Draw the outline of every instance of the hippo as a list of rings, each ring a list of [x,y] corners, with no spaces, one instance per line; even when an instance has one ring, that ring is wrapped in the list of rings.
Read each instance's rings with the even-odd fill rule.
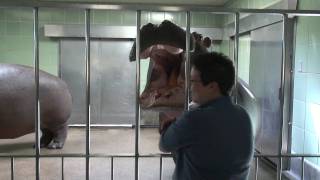
[[[142,109],[151,109],[159,111],[159,112],[171,109],[182,111],[184,106],[185,100],[185,60],[186,38],[186,32],[180,27],[168,20],[164,20],[160,25],[156,25],[149,23],[143,26],[140,31],[140,58],[143,59],[150,58],[150,66],[149,68],[147,84],[140,97],[140,105]],[[190,37],[191,62],[195,54],[207,52],[207,48],[211,46],[211,39],[207,37],[203,38],[201,34],[193,32]],[[134,62],[136,59],[136,44],[134,43],[130,51],[129,60]]]
[[[22,65],[8,64],[0,64],[0,80],[1,84],[0,89],[0,139],[10,139],[19,137],[31,133],[35,131],[35,83],[34,68]],[[67,136],[67,121],[71,115],[72,103],[72,98],[66,83],[57,77],[40,70],[39,73],[39,86],[40,108],[40,119],[41,117],[40,128],[42,133],[40,141],[40,146],[41,148],[45,147],[51,149],[62,149]]]
[[[186,33],[182,28],[167,20],[164,20],[160,25],[156,25],[149,23],[143,26],[140,31],[140,58],[143,59],[150,58],[150,63],[146,86],[139,98],[141,109],[159,112],[159,120],[161,121],[168,117],[176,117],[180,115],[183,110],[185,102],[185,72],[184,68],[185,60]],[[237,103],[241,105],[247,109],[250,116],[255,122],[255,132],[258,131],[261,120],[261,108],[254,93],[250,90],[248,85],[238,77],[237,88],[232,93],[233,96],[237,96]],[[201,34],[193,32],[190,37],[190,60],[192,63],[193,58],[196,54],[208,52],[207,50],[211,45],[212,40],[208,37],[203,38]],[[134,42],[129,55],[129,61],[136,61],[136,45]],[[192,102],[189,102],[189,109],[196,108],[198,105]]]

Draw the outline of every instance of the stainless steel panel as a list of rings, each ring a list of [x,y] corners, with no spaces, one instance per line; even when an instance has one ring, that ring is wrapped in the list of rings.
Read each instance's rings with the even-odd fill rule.
[[[256,149],[262,153],[271,154],[278,154],[281,119],[279,93],[281,85],[282,44],[282,23],[276,23],[250,32],[251,33],[250,78],[249,87],[257,97],[261,114],[261,126],[256,137]]]
[[[127,38],[131,39],[136,38],[136,26],[115,26],[95,25],[91,25],[90,29],[91,33],[90,34],[92,38]],[[77,38],[86,36],[85,35],[85,30],[82,25],[44,25],[44,35],[47,37],[77,37]],[[222,38],[222,29],[220,28],[191,28],[191,32],[197,32],[201,34],[205,37],[206,36],[213,38],[216,40],[221,40]],[[181,28],[185,29],[185,27]]]
[[[92,40],[91,43],[91,124],[134,124],[135,110],[135,104],[134,100],[135,94],[135,64],[129,62],[128,55],[133,42],[131,41],[112,41]],[[85,68],[85,42],[80,40],[61,40],[60,47],[61,69],[61,78],[66,81],[70,88],[73,98],[73,109],[69,123],[72,124],[85,124]]]
[[[90,37],[95,38],[135,38],[136,36],[136,30],[135,26],[113,26],[95,25],[91,25],[90,29],[91,33],[90,32]],[[44,25],[44,35],[47,37],[84,37],[85,35],[85,28],[84,30],[83,25],[80,24],[78,25]]]

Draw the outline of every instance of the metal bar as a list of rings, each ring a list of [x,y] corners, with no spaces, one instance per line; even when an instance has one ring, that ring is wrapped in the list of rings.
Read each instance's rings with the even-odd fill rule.
[[[64,180],[64,157],[62,157],[61,160],[61,180]]]
[[[37,7],[60,8],[66,8],[89,9],[94,9],[117,10],[135,10],[158,11],[174,11],[172,12],[181,11],[191,11],[198,12],[196,11],[207,12],[214,12],[226,14],[227,13],[234,13],[238,12],[243,13],[259,13],[280,14],[284,13],[290,15],[316,16],[320,16],[320,10],[294,10],[272,9],[253,9],[231,8],[225,8],[212,5],[208,4],[202,5],[188,4],[190,5],[184,5],[148,3],[109,3],[99,2],[95,3],[87,2],[65,2],[43,1],[31,0],[25,1],[21,1],[3,0],[0,2],[0,6],[5,7]]]
[[[190,96],[190,61],[190,26],[190,13],[188,10],[186,13],[186,53],[185,70],[185,108],[183,109],[188,110],[189,110]]]
[[[90,124],[90,127],[94,127],[97,128],[101,127],[110,128],[132,128],[135,126],[132,124]],[[70,124],[72,125],[68,125],[68,127],[85,127],[88,125],[84,124]]]
[[[277,158],[281,157],[288,158],[308,157],[313,158],[320,158],[320,154],[284,154],[280,155],[272,154],[255,154],[254,157],[260,157]],[[47,154],[39,155],[40,158],[56,158],[60,157],[77,158],[77,157],[82,158],[86,157],[86,153],[67,153],[65,154]],[[106,158],[114,157],[115,158],[131,158],[135,156],[135,154],[118,154],[114,155],[99,153],[92,153],[88,156],[91,158],[95,157]],[[35,155],[21,155],[17,154],[15,155],[3,153],[0,153],[0,158],[12,158],[10,157],[19,158],[34,158],[37,156]],[[153,154],[139,155],[139,157],[146,158],[151,158],[163,156],[164,157],[172,157],[172,154],[162,153],[157,153]]]
[[[159,180],[162,180],[163,164],[163,159],[161,155],[160,158],[160,170],[159,170],[160,172],[159,176],[160,174]]]
[[[136,26],[137,24],[136,35],[136,101],[135,120],[135,165],[135,180],[138,180],[139,178],[139,148],[140,128],[140,105],[139,101],[140,93],[140,36],[141,16],[141,12],[139,9],[136,13]]]
[[[305,171],[304,166],[304,162],[305,158],[303,157],[302,157],[301,166],[301,180],[304,180],[304,175]]]
[[[111,180],[115,179],[114,178],[114,165],[113,167],[114,163],[113,160],[114,160],[112,156],[111,158]]]
[[[11,180],[14,180],[14,157],[11,157]]]
[[[258,178],[258,174],[259,162],[259,158],[257,157],[255,157],[255,180],[259,179]]]
[[[40,163],[39,159],[40,151],[40,114],[39,85],[39,38],[38,19],[38,7],[33,8],[33,32],[34,40],[33,38],[34,58],[34,64],[35,84],[35,158],[36,162],[35,169],[36,167],[36,172],[35,177],[36,175],[36,180],[39,180],[40,172]]]
[[[288,16],[287,14],[283,14],[283,28],[282,35],[283,39],[282,48],[282,53],[283,51],[282,58],[281,77],[281,82],[279,94],[280,106],[280,119],[281,117],[280,126],[279,141],[278,150],[278,154],[280,155],[282,154],[283,142],[283,131],[284,127],[283,127],[285,119],[284,107],[284,102],[285,94],[284,89],[285,91],[285,78],[286,76],[285,71],[287,59],[287,39],[288,41],[287,34]],[[281,180],[282,164],[282,156],[281,158],[280,156],[279,161],[277,168],[277,175],[279,180]]]
[[[90,103],[90,11],[91,10],[87,9],[85,11],[85,27],[86,31],[85,32],[86,52],[86,64],[85,68],[86,80],[86,125],[86,180],[89,180],[90,170],[90,128],[91,118],[90,120],[91,115],[90,108],[91,110]]]
[[[239,43],[239,27],[240,15],[239,13],[235,13],[235,25],[234,46],[234,58],[235,74],[234,91],[236,92],[237,90],[238,74],[238,55],[239,47],[238,49]],[[235,103],[239,102],[238,101],[237,93],[233,93]]]
[[[277,180],[281,180],[282,178],[282,157],[279,157],[279,163],[277,167]]]

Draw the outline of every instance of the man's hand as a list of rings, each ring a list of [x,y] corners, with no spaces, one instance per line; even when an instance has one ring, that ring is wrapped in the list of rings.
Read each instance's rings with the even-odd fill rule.
[[[166,130],[170,125],[170,124],[176,120],[176,117],[174,116],[170,116],[169,114],[162,112],[160,112],[159,115],[159,119],[160,123],[159,132],[160,134]]]

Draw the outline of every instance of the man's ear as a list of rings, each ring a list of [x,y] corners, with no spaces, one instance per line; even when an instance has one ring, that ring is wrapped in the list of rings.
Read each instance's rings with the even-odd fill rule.
[[[215,90],[220,88],[219,87],[219,86],[217,82],[213,81],[209,83],[208,86],[210,88]]]

